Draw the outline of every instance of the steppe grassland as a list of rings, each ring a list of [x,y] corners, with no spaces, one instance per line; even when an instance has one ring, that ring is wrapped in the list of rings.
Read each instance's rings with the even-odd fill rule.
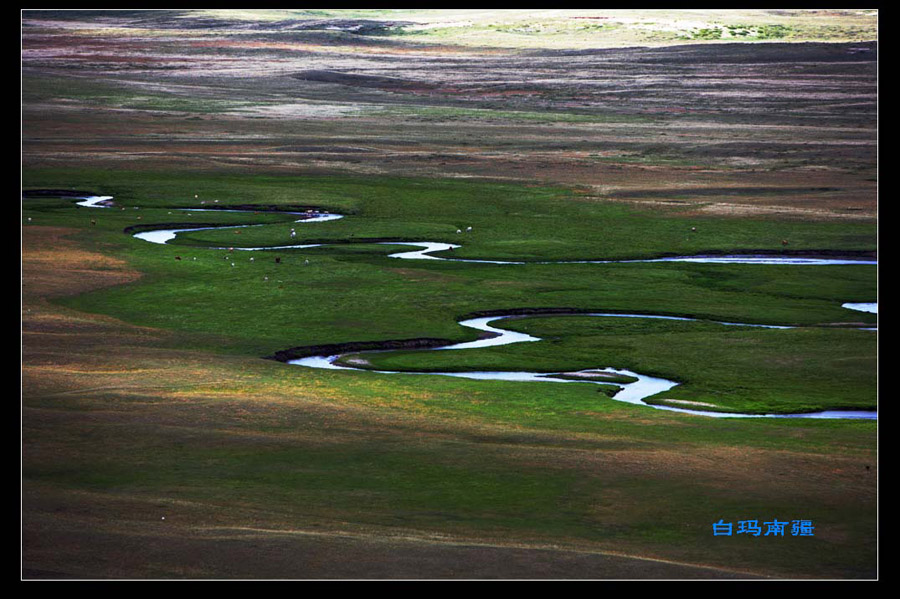
[[[264,228],[187,234],[172,248],[149,246],[122,234],[123,227],[197,218],[176,213],[197,194],[229,203],[312,204],[349,214],[344,220],[302,229],[304,239],[334,242],[408,237],[456,242],[456,228],[476,225],[456,255],[475,258],[624,257],[730,249],[792,249],[870,251],[876,248],[872,49],[861,15],[792,15],[791,42],[805,18],[836,24],[818,38],[855,42],[835,50],[796,45],[815,59],[784,70],[764,46],[694,46],[702,41],[663,26],[659,47],[680,35],[697,51],[681,63],[661,68],[658,53],[646,68],[666,85],[644,86],[626,70],[569,57],[517,60],[515,46],[575,45],[573,32],[509,21],[453,31],[441,14],[341,14],[338,18],[432,20],[436,26],[367,37],[336,30],[247,32],[232,24],[222,30],[156,12],[149,21],[78,19],[24,30],[24,188],[82,188],[111,195],[130,210],[86,213],[65,200],[32,198],[23,202],[23,394],[26,569],[90,576],[259,576],[267,566],[245,556],[236,528],[256,524],[263,553],[289,532],[321,532],[324,546],[352,534],[360,546],[398,532],[425,542],[450,564],[454,541],[488,543],[499,557],[530,546],[526,569],[506,559],[493,573],[563,572],[589,578],[600,566],[565,571],[566,552],[540,553],[541,546],[630,555],[617,575],[647,576],[649,556],[683,562],[676,575],[872,576],[875,532],[876,424],[839,422],[708,421],[619,405],[588,384],[530,386],[415,376],[385,377],[299,372],[260,357],[291,345],[424,336],[464,339],[454,319],[475,310],[533,305],[621,309],[795,324],[874,323],[874,317],[841,310],[840,301],[868,301],[877,290],[873,267],[788,271],[780,267],[592,265],[514,268],[392,260],[385,246],[356,242],[284,257],[286,267],[311,257],[311,268],[262,290],[259,277],[273,262],[230,265],[203,245],[282,242],[290,222],[268,213],[252,216]],[[546,343],[443,357],[451,367],[512,367],[540,360],[549,368],[596,367],[598,358],[682,378],[674,398],[749,409],[806,409],[875,398],[875,335],[824,326],[775,338],[755,331],[605,322],[569,316],[512,324],[546,338]],[[710,543],[710,523],[737,514],[809,517],[820,526],[810,544]],[[274,575],[384,574],[389,568],[373,556],[349,565],[335,559],[272,566]],[[789,16],[754,14],[735,22],[716,14],[686,31],[726,29],[725,25],[784,25]],[[587,43],[626,46],[634,27],[594,30]],[[472,556],[455,572],[415,560],[406,572],[451,576],[479,570]],[[436,354],[383,356],[407,367],[429,367]],[[586,75],[603,65],[620,93],[608,94]],[[192,552],[189,531],[217,539],[207,552]],[[569,69],[566,84],[534,76],[541,68]],[[704,341],[713,339],[723,370],[704,358]],[[372,76],[328,82],[317,70]],[[335,14],[269,14],[272,25],[288,17],[331,18]],[[217,224],[246,223],[246,215],[215,215]],[[789,93],[771,91],[787,80],[804,82]],[[195,251],[198,264],[173,259]],[[408,555],[394,545],[386,556]]]

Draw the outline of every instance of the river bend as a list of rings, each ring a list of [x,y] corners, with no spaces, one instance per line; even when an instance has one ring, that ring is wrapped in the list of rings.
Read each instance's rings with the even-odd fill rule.
[[[311,356],[288,361],[289,364],[319,369],[364,371],[373,373],[455,377],[482,380],[572,383],[614,384],[621,388],[612,398],[617,401],[680,413],[718,418],[776,418],[877,419],[877,411],[839,410],[791,414],[748,414],[705,410],[646,403],[646,399],[674,388],[676,382],[624,370],[599,368],[563,373],[516,371],[432,372],[388,371],[354,367],[337,363],[342,354]],[[381,244],[411,246],[418,249],[388,254],[392,258],[418,260],[437,260],[504,265],[597,263],[680,262],[744,264],[835,265],[852,264],[877,264],[876,260],[834,257],[812,257],[757,255],[685,256],[638,260],[596,260],[529,262],[451,258],[432,254],[452,250],[462,246],[443,242],[393,241]],[[491,334],[483,339],[416,351],[451,351],[541,341],[539,338],[501,328],[492,324],[505,319],[525,317],[518,313],[462,320],[459,325]],[[263,225],[232,225],[227,226],[162,228],[135,233],[134,237],[151,243],[166,244],[183,232],[256,226]],[[288,213],[302,216],[295,222],[306,224],[340,219],[342,215],[309,211]],[[689,321],[696,319],[657,315],[605,313],[597,312],[578,315],[609,318],[648,318]],[[327,244],[288,244],[279,246],[228,248],[243,251],[287,250],[320,247]],[[97,208],[109,207],[112,196],[84,197],[78,205]],[[877,313],[877,303],[844,303],[845,308]],[[602,378],[603,374],[628,376],[636,380],[628,383],[612,383]],[[719,322],[724,325],[780,329],[793,328],[788,326]],[[222,211],[227,209],[181,208],[180,211]],[[227,210],[233,212],[253,212],[249,210]]]

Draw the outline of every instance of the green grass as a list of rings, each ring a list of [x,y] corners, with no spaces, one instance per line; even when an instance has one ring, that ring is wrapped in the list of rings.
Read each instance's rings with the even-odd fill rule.
[[[793,218],[699,217],[701,205],[646,208],[566,187],[381,176],[222,175],[200,170],[152,171],[143,150],[109,169],[23,168],[24,188],[82,189],[115,196],[115,210],[76,208],[72,199],[30,198],[21,203],[22,227],[69,227],[76,247],[119,259],[142,274],[136,282],[44,303],[24,284],[22,401],[23,571],[99,578],[128,572],[128,577],[193,575],[234,576],[231,550],[247,541],[259,557],[274,549],[270,538],[310,533],[312,552],[290,552],[302,573],[307,558],[324,562],[315,534],[334,531],[352,549],[355,535],[373,534],[392,559],[392,538],[418,538],[453,551],[455,537],[489,559],[495,546],[526,551],[529,544],[724,567],[770,576],[847,578],[877,575],[877,421],[704,418],[625,404],[608,398],[608,384],[510,383],[423,375],[304,369],[260,358],[299,345],[426,337],[463,341],[476,337],[456,321],[476,311],[550,307],[693,316],[697,323],[555,315],[504,321],[502,326],[540,336],[540,342],[480,350],[365,354],[374,367],[419,370],[497,369],[559,371],[612,366],[677,380],[680,385],[657,398],[709,402],[723,409],[758,412],[873,407],[877,400],[877,333],[823,325],[850,321],[875,324],[878,316],[844,310],[839,304],[877,298],[877,268],[678,264],[536,264],[541,260],[622,259],[708,252],[790,249],[868,251],[877,249],[877,224],[856,221],[838,224]],[[385,19],[414,22],[360,34],[340,31],[261,33],[263,41],[307,41],[345,63],[356,44],[389,50],[458,51],[451,61],[480,57],[479,46],[585,50],[710,41],[685,38],[693,28],[715,29],[723,42],[875,39],[877,18],[849,13],[833,17],[794,11],[717,11],[683,26],[675,21],[692,13],[648,10],[576,14],[627,19],[574,19],[575,13],[469,13],[359,9],[185,13],[227,19]],[[93,58],[65,61],[35,53],[23,74],[23,103],[32,133],[27,164],[64,164],[54,138],[85,149],[85,165],[108,137],[129,149],[143,145],[117,109],[147,111],[148,140],[193,162],[189,147],[208,130],[244,144],[238,122],[215,123],[201,116],[280,101],[263,87],[216,87],[217,100],[175,87],[135,93],[128,70],[88,80]],[[560,112],[503,109],[498,98],[475,107],[394,106],[375,113],[407,137],[404,121],[530,125],[526,134],[544,134],[545,123],[615,124],[617,138],[636,133],[627,123],[670,122],[683,118],[581,113],[574,103]],[[171,27],[181,12],[118,13],[135,27],[94,31],[114,41],[160,39],[151,51],[170,52],[169,38],[255,40],[258,34],[198,21],[188,29]],[[814,539],[712,538],[710,524],[720,520],[809,518],[817,527]],[[374,243],[393,238],[462,243],[451,256],[536,262],[511,266],[390,259],[387,254],[404,248]],[[348,215],[340,221],[305,225],[279,214],[192,213],[178,208],[217,205],[316,206]],[[252,146],[293,148],[292,135],[326,140],[331,126],[255,120]],[[162,223],[255,224],[250,229],[188,232],[166,247],[135,240],[122,230]],[[683,156],[656,142],[595,159],[672,166],[711,162],[691,144]],[[233,252],[208,248],[291,243],[332,243],[309,251]],[[257,49],[193,48],[203,58],[255,58]],[[801,325],[787,331],[721,326],[712,320]],[[547,139],[517,138],[516,152],[546,151]],[[91,11],[58,11],[44,17],[94,21]],[[541,567],[572,556],[531,549]],[[184,543],[202,539],[212,551],[184,556]],[[570,100],[550,91],[527,102]],[[574,148],[595,153],[597,143],[585,139]],[[698,188],[715,182],[691,170]],[[805,151],[789,162],[808,168]],[[303,57],[286,48],[273,58]],[[83,311],[114,318],[85,319]],[[87,130],[101,136],[79,143]],[[496,65],[512,52],[499,50]]]
[[[825,497],[809,497],[810,478],[791,469],[822,452],[831,452],[860,469],[876,424],[798,421],[717,421],[678,416],[597,400],[594,386],[569,384],[508,384],[427,377],[366,375],[362,373],[321,373],[325,386],[311,390],[308,376],[271,363],[237,365],[236,375],[259,381],[282,378],[295,384],[296,403],[277,407],[226,393],[212,398],[196,393],[187,401],[130,404],[127,396],[82,396],[76,404],[62,396],[31,404],[22,438],[28,448],[38,444],[53,461],[30,456],[22,471],[27,482],[115,497],[144,497],[171,507],[172,519],[181,514],[180,502],[195,503],[215,512],[249,512],[255,518],[282,516],[289,528],[342,526],[349,522],[399,530],[436,530],[442,533],[544,541],[600,543],[617,551],[666,556],[674,550],[679,559],[785,572],[824,572],[832,560],[843,574],[850,565],[870,563],[869,549],[854,549],[852,556],[829,536],[837,529],[852,530],[855,540],[872,533],[869,506],[835,500],[847,491],[829,487]],[[503,424],[503,429],[466,430],[431,436],[368,422],[363,435],[342,415],[303,408],[313,391],[317,403],[333,400],[324,389],[336,391],[341,402],[367,406],[394,423],[397,411],[425,416],[432,425],[448,417],[477,415],[482,422]],[[711,548],[710,524],[720,519],[809,517],[821,528],[820,536],[800,546],[796,538],[761,546],[730,538]],[[689,463],[711,451],[738,445],[743,455],[751,448],[776,448],[780,457],[769,472],[758,472],[738,459],[700,480],[672,464],[664,468],[644,468],[641,456],[679,449]],[[65,420],[54,409],[66,406]],[[785,475],[795,483],[778,485]]]
[[[374,239],[434,240],[463,244],[452,255],[466,258],[548,260],[640,258],[669,253],[779,248],[781,238],[790,237],[792,249],[875,249],[874,225],[817,223],[768,219],[684,218],[678,209],[643,211],[624,204],[579,201],[565,188],[391,178],[158,176],[151,173],[26,172],[25,188],[69,186],[111,195],[127,209],[75,209],[71,200],[28,199],[23,208],[31,223],[80,227],[84,241],[125,258],[145,275],[140,282],[66,299],[68,307],[113,315],[129,322],[181,332],[188,347],[260,357],[291,347],[328,343],[433,337],[462,341],[476,336],[455,321],[476,311],[547,307],[675,315],[718,321],[812,326],[833,322],[874,322],[877,317],[841,308],[843,301],[872,301],[877,295],[875,266],[804,267],[751,265],[651,264],[492,265],[391,259],[386,255],[402,247],[371,244]],[[548,339],[540,343],[464,352],[418,353],[378,357],[377,364],[423,370],[442,369],[563,370],[613,366],[681,381],[670,397],[714,403],[728,409],[787,412],[846,407],[875,407],[876,334],[823,328],[782,331],[735,328],[703,323],[620,322],[575,317],[511,322]],[[337,222],[303,224],[278,214],[182,213],[176,207],[197,206],[202,199],[219,204],[313,205],[348,214]],[[150,244],[121,233],[125,227],[169,222],[268,223],[258,227],[187,233],[170,246]],[[232,252],[205,248],[316,242],[339,245],[294,251]],[[288,235],[291,226],[299,232],[293,241]],[[456,234],[470,224],[472,233]]]
[[[472,370],[525,370],[558,371],[604,367],[622,368],[679,381],[681,385],[663,395],[667,398],[712,403],[726,410],[753,413],[814,411],[823,407],[873,409],[876,394],[873,385],[877,368],[875,334],[863,331],[810,329],[774,330],[679,321],[567,316],[503,321],[499,326],[541,337],[544,342],[475,350],[444,352],[392,352],[365,356],[374,368],[385,370],[459,371]]]

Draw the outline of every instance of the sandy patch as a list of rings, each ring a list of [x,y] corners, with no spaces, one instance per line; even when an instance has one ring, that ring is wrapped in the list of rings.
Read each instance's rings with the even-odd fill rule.
[[[253,116],[269,118],[293,118],[297,119],[314,118],[333,118],[356,115],[373,108],[362,105],[320,104],[308,103],[283,103],[285,104],[262,105],[227,110],[227,114],[243,116]]]
[[[707,214],[735,216],[774,215],[836,219],[847,220],[870,220],[877,216],[864,211],[842,212],[821,209],[766,205],[759,205],[724,203],[711,203],[698,208],[697,212]]]
[[[721,407],[714,404],[704,402],[672,399],[664,398],[664,399],[655,400],[663,404],[670,404],[685,405],[701,407],[716,408]]]

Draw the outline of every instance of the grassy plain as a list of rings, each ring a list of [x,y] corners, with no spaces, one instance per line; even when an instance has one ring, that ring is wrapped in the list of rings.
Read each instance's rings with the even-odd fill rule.
[[[689,15],[642,15],[668,24],[629,48],[647,30],[623,13],[502,14],[503,25],[471,12],[475,25],[461,26],[441,11],[380,14],[282,12],[38,11],[23,14],[23,189],[85,190],[115,197],[114,208],[76,208],[70,197],[27,197],[22,201],[22,562],[24,578],[871,578],[877,575],[877,422],[711,419],[637,408],[611,400],[593,384],[520,384],[410,375],[310,371],[263,358],[286,348],[316,344],[430,337],[458,341],[475,338],[456,321],[479,310],[566,308],[690,316],[700,323],[561,316],[511,320],[502,325],[543,337],[539,343],[460,352],[394,352],[365,357],[373,366],[414,370],[490,369],[571,370],[612,365],[679,381],[661,400],[704,402],[727,410],[789,412],[831,408],[874,409],[877,403],[877,333],[853,329],[878,317],[841,308],[841,303],[877,299],[877,267],[861,265],[817,267],[680,264],[537,264],[543,260],[622,259],[740,250],[877,253],[874,30],[866,14],[715,14],[685,29]],[[454,257],[530,261],[520,266],[389,259],[392,239],[462,243]],[[817,527],[813,537],[712,537],[712,522],[810,519]],[[202,202],[228,206],[319,207],[347,215],[336,222],[302,224],[277,213],[187,213]],[[260,224],[257,227],[185,233],[165,247],[134,239],[124,231],[159,224]],[[305,242],[330,245],[296,251],[246,252],[208,249]],[[711,321],[798,325],[788,331],[721,326]],[[711,27],[729,32],[706,43]]]

